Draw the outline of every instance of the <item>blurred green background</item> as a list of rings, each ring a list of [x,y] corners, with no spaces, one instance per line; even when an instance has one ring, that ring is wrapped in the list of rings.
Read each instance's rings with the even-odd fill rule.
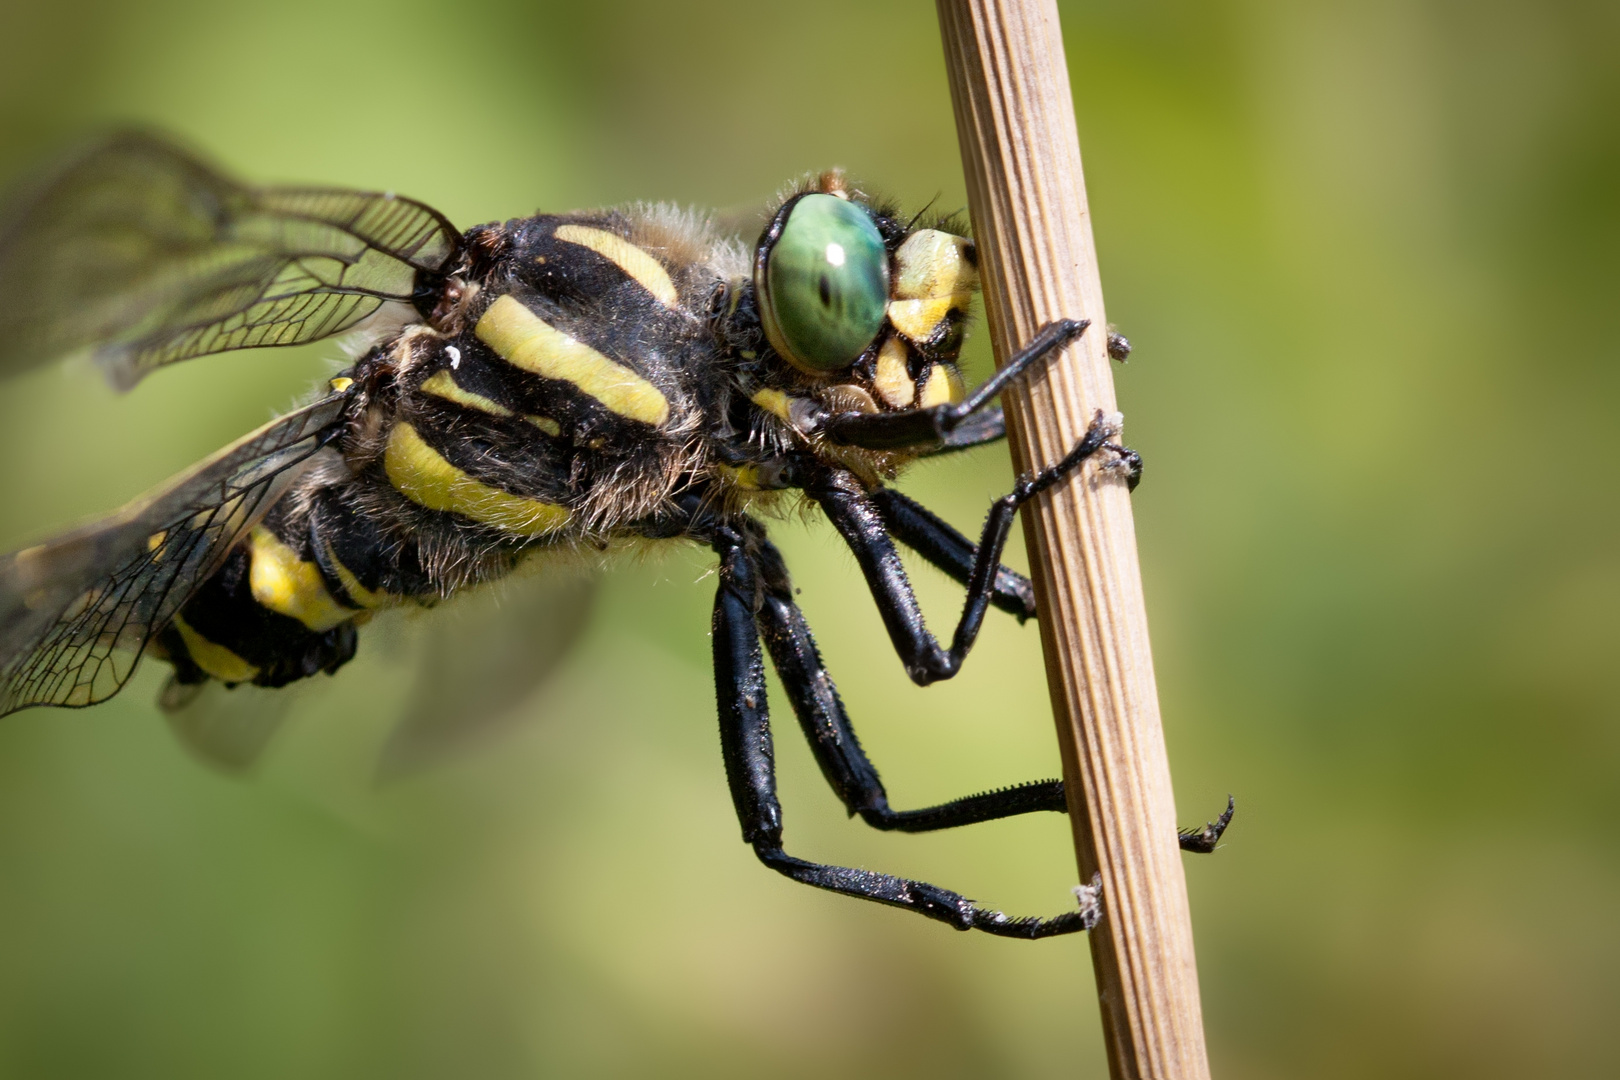
[[[1620,801],[1617,286],[1620,280],[1620,7],[1608,2],[1092,1],[1062,5],[1110,317],[1138,346],[1117,380],[1131,440],[1150,463],[1134,502],[1181,821],[1201,823],[1234,791],[1240,814],[1220,854],[1187,863],[1213,1069],[1220,1078],[1619,1076]],[[409,674],[379,642],[315,694],[250,781],[227,780],[188,760],[155,712],[156,666],[113,703],[84,713],[29,711],[0,723],[0,1077],[1105,1076],[1085,942],[1001,942],[803,889],[759,867],[739,840],[717,756],[702,553],[677,553],[612,575],[586,638],[516,733],[413,780],[377,787],[371,766]],[[63,1],[0,7],[0,155],[11,170],[60,138],[123,119],[172,129],[244,177],[396,189],[436,204],[460,224],[642,198],[727,207],[765,198],[788,177],[833,164],[912,203],[966,201],[932,6],[924,2],[265,3]],[[197,360],[117,398],[85,368],[51,367],[0,389],[0,543],[8,548],[115,504],[258,423],[326,371],[332,347]],[[1035,628],[994,620],[962,677],[924,692],[906,682],[846,551],[816,521],[777,529],[860,732],[903,806],[1057,771]],[[881,836],[845,819],[788,722],[780,742],[790,846],[800,853],[923,876],[1018,913],[1063,910],[1074,876],[1065,822],[1053,815],[932,837]],[[1011,478],[1002,450],[918,468],[904,486],[966,528]],[[919,571],[925,602],[943,624],[960,592]]]

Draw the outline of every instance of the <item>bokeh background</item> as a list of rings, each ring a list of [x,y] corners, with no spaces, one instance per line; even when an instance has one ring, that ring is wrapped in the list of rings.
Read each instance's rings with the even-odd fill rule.
[[[1240,813],[1223,850],[1187,864],[1213,1067],[1220,1078],[1620,1076],[1620,800],[1617,289],[1620,274],[1620,7],[1601,0],[1087,0],[1062,7],[1110,317],[1138,346],[1117,380],[1131,440],[1150,463],[1134,502],[1180,817],[1196,825],[1235,792]],[[583,642],[509,735],[408,780],[375,784],[374,757],[406,692],[410,664],[377,640],[338,678],[308,696],[257,776],[230,780],[189,760],[155,711],[156,667],[104,708],[19,714],[0,724],[0,1077],[1105,1076],[1085,942],[1006,943],[805,890],[759,867],[737,836],[715,743],[704,555],[679,552],[611,575]],[[789,177],[834,163],[913,204],[966,202],[932,6],[924,2],[345,3],[59,2],[0,6],[0,156],[10,172],[62,138],[128,119],[174,130],[244,177],[399,189],[463,223],[646,198],[729,208],[764,199]],[[117,398],[83,367],[43,369],[0,389],[0,543],[8,548],[120,502],[261,421],[328,370],[331,346],[197,360]],[[909,806],[1057,771],[1036,630],[994,620],[961,678],[923,691],[906,682],[846,551],[816,520],[778,529],[834,672],[897,802]],[[923,876],[1018,913],[1064,909],[1074,874],[1065,822],[1053,815],[931,837],[880,836],[844,818],[788,722],[780,742],[790,845],[802,853]],[[967,528],[1011,479],[1002,450],[918,468],[903,486]],[[919,570],[925,602],[940,624],[953,617],[959,592]]]

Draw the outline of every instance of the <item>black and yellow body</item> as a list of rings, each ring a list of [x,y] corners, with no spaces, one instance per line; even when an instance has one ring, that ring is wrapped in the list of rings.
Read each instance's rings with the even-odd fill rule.
[[[955,349],[976,282],[971,242],[940,230],[910,230],[893,218],[876,218],[893,240],[896,269],[884,334],[833,379],[780,363],[759,323],[749,261],[737,243],[715,236],[700,219],[658,206],[613,212],[538,216],[472,230],[457,264],[428,280],[408,313],[334,382],[348,393],[347,424],[158,639],[183,681],[206,678],[271,686],[336,668],[354,653],[353,621],[382,606],[445,599],[466,586],[495,578],[543,550],[669,536],[680,498],[695,495],[735,513],[782,492],[784,469],[816,446],[796,429],[819,411],[893,412],[962,399]],[[874,487],[917,452],[824,446],[819,454]]]
[[[108,520],[12,555],[0,566],[0,708],[92,704],[118,690],[143,652],[173,665],[170,705],[204,683],[277,687],[343,666],[380,608],[433,604],[533,562],[662,541],[706,544],[721,562],[713,629],[723,752],[744,835],[767,864],[805,883],[913,909],[961,928],[1031,938],[1089,927],[1095,905],[1048,920],[1011,920],[930,884],[800,861],[783,852],[763,676],[768,653],[828,779],[850,810],[880,828],[920,831],[1065,806],[1061,783],[1049,780],[916,811],[893,811],[826,672],[764,523],[773,502],[800,497],[820,507],[854,552],[909,675],[920,684],[951,677],[963,663],[990,605],[1025,619],[1035,611],[1029,583],[998,564],[1016,507],[1095,457],[1134,483],[1140,460],[1112,441],[1118,422],[1101,416],[1071,454],[994,504],[977,545],[885,484],[913,458],[1000,438],[1000,413],[988,407],[1003,385],[1086,330],[1083,323],[1055,323],[970,396],[955,365],[977,279],[973,243],[948,221],[919,227],[826,174],[785,199],[751,251],[693,216],[658,206],[526,218],[458,233],[431,209],[388,195],[237,187],[157,139],[118,135],[73,159],[0,223],[0,359],[89,346],[122,385],[176,359],[253,345],[289,344],[352,329],[365,335],[355,360],[318,400],[264,427]],[[898,541],[967,586],[965,610],[948,647],[928,632],[899,560]],[[81,212],[111,182],[129,188],[127,226],[150,245],[127,244],[97,270],[98,292],[76,294],[74,255],[113,215]],[[17,295],[30,268],[38,280],[67,282],[39,300]],[[1226,818],[1183,843],[1211,848]]]

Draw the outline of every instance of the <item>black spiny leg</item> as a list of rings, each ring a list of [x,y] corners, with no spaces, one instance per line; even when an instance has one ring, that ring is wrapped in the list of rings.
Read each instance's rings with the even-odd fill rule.
[[[977,447],[1001,440],[1006,436],[1005,420],[1001,408],[980,410],[960,421],[944,436],[938,446],[925,452],[930,457]],[[1111,331],[1107,337],[1107,351],[1110,358],[1120,362],[1126,361],[1132,350],[1131,342],[1122,335]]]
[[[823,664],[811,630],[792,598],[793,591],[775,546],[764,543],[755,562],[765,587],[757,619],[775,668],[826,780],[852,815],[859,814],[867,824],[884,831],[923,832],[959,827],[1033,812],[1068,812],[1062,780],[1037,781],[953,800],[945,804],[914,810],[892,810],[878,773],[861,746],[834,683]],[[1202,829],[1178,832],[1181,849],[1197,853],[1212,852],[1235,809],[1230,796],[1225,813]]]
[[[1016,512],[1020,505],[1068,477],[1092,454],[1105,447],[1125,456],[1126,452],[1108,441],[1117,433],[1099,411],[1082,440],[1058,464],[1017,481],[1013,491],[991,505],[967,580],[967,598],[949,650],[942,648],[924,623],[922,614],[878,506],[851,474],[829,471],[811,480],[804,490],[822,506],[857,558],[900,658],[912,680],[923,686],[955,675],[977,637],[985,613],[994,596],[1001,556]]]
[[[911,910],[961,930],[976,929],[1003,936],[1039,938],[1090,929],[1100,916],[1093,892],[1082,909],[1047,919],[1014,919],[977,907],[960,895],[930,884],[864,870],[813,863],[790,856],[782,849],[782,813],[775,791],[774,762],[763,667],[755,609],[762,598],[753,558],[742,535],[728,528],[717,528],[713,544],[722,561],[713,621],[713,640],[722,747],[729,784],[745,838],[764,864],[801,883]]]
[[[1005,417],[1001,408],[986,408],[968,417],[959,423],[946,435],[938,446],[925,452],[930,457],[974,448],[996,442],[1006,437]]]
[[[1045,325],[1028,344],[961,403],[890,413],[836,413],[822,422],[819,429],[830,441],[872,449],[887,449],[950,443],[954,431],[985,407],[1012,381],[1037,362],[1060,351],[1079,337],[1090,322],[1064,319]],[[988,424],[984,430],[971,432],[961,447],[1000,437]]]
[[[971,578],[977,551],[974,544],[953,527],[925,507],[894,489],[883,487],[869,493],[891,535],[959,583],[967,585]],[[1028,579],[1004,566],[997,566],[991,605],[1016,616],[1021,623],[1036,615],[1036,603],[1032,585]]]
[[[830,675],[826,671],[809,626],[792,598],[792,588],[775,547],[764,543],[755,564],[763,580],[763,596],[757,619],[766,647],[825,778],[852,815],[859,814],[870,826],[885,831],[922,832],[956,827],[1037,811],[1067,813],[1064,790],[1060,780],[1038,781],[954,800],[934,807],[902,811],[892,809],[877,772],[860,745]]]
[[[773,546],[766,545],[762,564],[771,589],[759,616],[774,663],[826,778],[853,815],[858,813],[875,828],[915,832],[952,827],[1042,810],[1066,812],[1064,788],[1061,780],[1037,781],[952,801],[940,806],[912,811],[892,811],[875,771],[860,746],[830,677],[825,672],[812,635],[795,603],[784,571]],[[894,489],[881,488],[870,494],[892,535],[962,584],[970,580],[977,553],[971,542],[932,512]],[[991,602],[1023,620],[1037,613],[1029,580],[1000,565]],[[1203,828],[1178,831],[1179,846],[1186,852],[1212,853],[1236,810],[1231,795],[1224,812]]]
[[[1178,833],[1179,847],[1185,851],[1202,854],[1212,853],[1231,820],[1235,811],[1235,801],[1230,794],[1227,806],[1215,821],[1207,823],[1204,828],[1184,830]]]
[[[986,445],[1005,438],[1006,432],[1004,412],[999,408],[985,410],[969,417],[956,426],[936,445],[922,451],[923,456],[933,457]],[[1127,448],[1110,444],[1110,448],[1118,454],[1126,474],[1128,489],[1134,491],[1140,482],[1144,465],[1139,454]]]

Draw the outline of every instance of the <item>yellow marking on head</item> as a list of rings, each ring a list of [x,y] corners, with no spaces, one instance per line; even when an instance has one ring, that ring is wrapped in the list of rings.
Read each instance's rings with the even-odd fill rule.
[[[899,409],[911,406],[916,396],[916,385],[909,374],[908,365],[908,352],[903,342],[898,337],[890,337],[881,348],[877,358],[873,380],[873,385],[879,397],[892,408]]]
[[[669,401],[654,385],[630,369],[614,361],[545,322],[512,296],[504,294],[491,305],[474,328],[478,337],[514,366],[543,377],[566,381],[616,414],[655,426],[661,425],[669,418]]]
[[[514,413],[494,400],[461,387],[448,370],[440,370],[422,382],[419,387],[423,392],[481,412],[500,417],[512,417]]]
[[[265,527],[257,526],[250,535],[250,588],[255,601],[265,608],[296,619],[312,631],[324,632],[348,620],[355,613],[341,605],[330,595],[316,563],[300,560],[296,552]]]
[[[338,377],[330,380],[329,385],[331,391],[341,393],[349,389],[353,385],[354,379],[347,377]]]
[[[750,398],[752,403],[788,423],[792,423],[790,415],[790,397],[782,391],[770,388],[763,388],[753,393]]]
[[[208,640],[194,629],[177,613],[172,620],[172,624],[179,634],[192,661],[207,674],[223,682],[233,684],[250,682],[259,674],[259,669],[229,649]]]
[[[615,264],[627,275],[638,282],[662,304],[671,309],[678,309],[678,294],[666,269],[649,253],[627,240],[609,231],[575,224],[569,224],[556,227],[554,235],[557,239],[589,248]]]
[[[966,256],[967,239],[937,230],[919,230],[910,235],[896,252],[896,272],[888,312],[891,323],[910,339],[917,341],[929,339],[949,310],[967,308],[978,283],[978,272]]]
[[[531,415],[525,417],[526,420],[547,434],[553,437],[560,437],[562,432],[561,425],[555,420],[545,416]]]
[[[939,298],[904,300],[893,300],[888,305],[887,312],[890,323],[901,333],[913,341],[924,342],[931,338],[944,318],[952,309],[965,309],[971,301],[971,293],[961,293]]]
[[[944,297],[964,292],[970,293],[978,287],[978,272],[965,255],[968,240],[940,230],[917,230],[909,235],[896,252],[896,272],[892,289],[895,299],[919,299]]]
[[[383,591],[374,591],[364,587],[350,569],[340,561],[330,543],[323,540],[323,552],[342,589],[353,604],[366,609],[374,609],[392,606],[400,602],[400,598]],[[357,623],[360,616],[356,616]]]
[[[935,364],[930,367],[924,376],[925,381],[920,389],[916,404],[918,408],[927,408],[940,405],[958,403],[966,397],[965,387],[960,375],[953,367],[941,364]]]
[[[392,485],[410,500],[428,509],[454,513],[517,535],[538,536],[560,529],[570,519],[570,511],[563,506],[505,492],[481,483],[450,463],[420,437],[410,423],[400,422],[391,429],[384,455],[384,468]]]

